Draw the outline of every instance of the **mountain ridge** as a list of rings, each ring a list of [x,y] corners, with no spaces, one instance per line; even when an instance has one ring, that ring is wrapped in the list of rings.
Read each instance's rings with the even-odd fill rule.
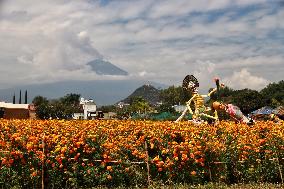
[[[92,70],[96,72],[96,74],[101,75],[121,75],[126,76],[129,74],[126,71],[118,67],[111,63],[111,62],[100,59],[95,59],[95,60],[88,62],[87,65],[89,65],[92,69]]]
[[[160,101],[160,90],[149,84],[145,84],[138,88],[132,93],[127,97],[121,101],[119,101],[125,103],[130,104],[132,99],[132,98],[137,97],[141,97],[149,103],[149,104],[154,105],[158,104]]]
[[[68,94],[73,93],[79,94],[86,99],[94,99],[94,100],[98,106],[105,105],[112,105],[125,98],[135,90],[142,85],[150,81],[138,80],[106,80],[84,81],[79,81],[63,81],[51,83],[41,84],[37,84],[25,85],[14,87],[7,89],[0,89],[0,101],[12,102],[13,96],[15,92],[17,102],[19,98],[19,92],[27,90],[28,94],[28,103],[31,103],[35,96],[42,96],[48,99],[56,99],[64,96]],[[158,88],[165,88],[167,85],[162,84],[153,82],[149,82],[154,86]]]

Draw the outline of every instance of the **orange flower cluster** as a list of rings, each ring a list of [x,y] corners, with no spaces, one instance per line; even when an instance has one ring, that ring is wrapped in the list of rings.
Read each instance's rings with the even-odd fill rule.
[[[220,168],[216,167],[217,162],[248,162],[254,164],[275,158],[284,158],[284,125],[271,122],[258,122],[252,127],[242,124],[236,124],[232,122],[222,122],[217,125],[202,124],[197,126],[189,122],[176,123],[168,121],[143,121],[95,120],[86,121],[48,120],[0,120],[0,173],[3,168],[11,168],[26,167],[32,178],[41,177],[42,171],[49,173],[53,171],[69,179],[75,177],[71,173],[78,172],[86,176],[96,177],[100,176],[110,180],[115,178],[120,174],[135,174],[131,170],[131,163],[141,163],[141,167],[146,169],[146,164],[149,164],[151,177],[162,178],[178,178],[182,174],[182,178],[194,179],[198,177],[204,179],[210,174],[211,179],[215,169],[215,177],[221,177]],[[246,167],[250,172],[252,167]]]

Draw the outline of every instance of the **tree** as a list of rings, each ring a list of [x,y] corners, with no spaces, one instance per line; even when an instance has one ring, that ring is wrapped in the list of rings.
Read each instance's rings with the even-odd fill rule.
[[[37,118],[42,119],[49,119],[51,116],[51,112],[50,108],[48,104],[41,104],[37,106],[36,109],[36,114]]]
[[[259,92],[265,98],[266,104],[271,105],[269,106],[275,107],[279,105],[284,105],[284,80],[283,80],[276,83],[271,83]]]
[[[161,104],[161,105],[157,107],[157,111],[160,112],[165,112],[176,113],[176,111],[172,105],[166,104]]]
[[[72,118],[73,114],[81,111],[80,102],[80,94],[76,94],[70,93],[72,94],[67,94],[67,95],[59,99],[59,100],[54,106],[55,108],[56,106],[58,111],[62,111],[62,119],[68,119]]]
[[[65,110],[67,107],[67,106],[63,104],[60,100],[52,100],[49,102],[50,112],[50,117],[53,119],[67,119],[69,118],[69,114],[65,114]],[[71,114],[70,116],[72,116]]]
[[[139,113],[147,111],[150,109],[150,105],[149,104],[146,100],[141,97],[134,96],[136,97],[132,97],[130,101],[130,105],[129,109],[132,113],[133,112]]]
[[[191,94],[187,93],[189,92],[184,91],[182,87],[181,86],[177,87],[173,86],[170,86],[169,88],[161,90],[160,95],[161,100],[163,104],[170,106],[181,104],[185,104],[185,102],[189,100],[191,98]]]
[[[16,99],[15,94],[14,92],[13,99],[13,103],[14,105],[16,101],[15,97]]]
[[[68,119],[72,118],[73,114],[77,112],[81,111],[80,106],[80,100],[79,102],[80,95],[78,94],[74,94],[70,93],[72,94],[67,94],[67,95],[58,99],[50,100],[48,100],[44,97],[40,96],[36,96],[32,101],[36,108],[36,114],[39,119],[46,119],[50,118],[55,119]]]
[[[21,91],[20,89],[19,100],[19,104],[21,104]]]
[[[240,108],[243,113],[247,114],[266,105],[263,97],[258,91],[249,89],[244,89],[240,90],[235,90],[232,96],[232,103],[236,105]]]
[[[27,89],[25,92],[25,104],[27,104]]]
[[[73,107],[75,107],[79,106],[80,100],[80,96],[82,95],[78,94],[75,94],[71,93],[64,96],[65,97],[60,98],[60,100],[64,105],[68,105],[69,107],[69,105]]]
[[[161,90],[160,94],[160,98],[162,102],[162,105],[161,105],[156,109],[160,112],[175,112],[174,108],[172,107],[175,105],[184,104],[191,98],[191,94],[186,91],[185,92],[181,86],[177,87],[173,86],[170,86],[169,88]]]
[[[230,102],[231,100],[232,95],[234,94],[234,90],[226,86],[224,88],[220,88],[219,90],[219,94],[218,96],[217,92],[213,93],[210,97],[211,102],[212,101],[215,101]],[[213,89],[212,87],[208,92],[212,91]],[[219,100],[218,98],[219,96]]]
[[[32,102],[34,105],[36,109],[36,114],[37,118],[42,119],[46,119],[50,118],[50,111],[49,102],[46,97],[38,96],[36,96],[33,100]]]
[[[98,108],[98,111],[107,112],[113,112],[117,111],[117,107],[113,105],[105,105],[107,106],[102,106]]]
[[[32,100],[32,102],[36,108],[38,106],[41,104],[48,104],[49,102],[46,97],[41,96],[37,96],[33,98],[35,99]]]

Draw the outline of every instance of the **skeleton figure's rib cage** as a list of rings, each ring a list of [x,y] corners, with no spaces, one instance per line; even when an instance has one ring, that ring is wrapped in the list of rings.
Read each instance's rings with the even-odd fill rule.
[[[188,75],[184,78],[182,86],[185,91],[190,92],[193,94],[193,95],[190,100],[186,102],[186,107],[187,107],[182,114],[175,122],[177,122],[181,120],[185,115],[188,110],[190,114],[192,114],[194,119],[200,119],[200,116],[203,116],[216,120],[218,119],[217,111],[214,112],[214,116],[209,115],[203,112],[210,110],[210,108],[204,106],[204,98],[206,97],[210,97],[213,93],[217,91],[217,88],[214,88],[211,92],[206,95],[200,95],[198,92],[199,83],[198,82],[196,78],[192,75]],[[190,106],[192,102],[193,101],[195,109],[195,111],[193,112]]]

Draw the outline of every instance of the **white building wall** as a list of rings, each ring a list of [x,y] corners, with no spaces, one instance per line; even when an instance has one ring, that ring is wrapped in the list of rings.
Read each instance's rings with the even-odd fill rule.
[[[95,113],[96,111],[96,105],[92,102],[88,102],[83,105],[84,113],[84,119],[88,119],[89,114],[91,113]]]

